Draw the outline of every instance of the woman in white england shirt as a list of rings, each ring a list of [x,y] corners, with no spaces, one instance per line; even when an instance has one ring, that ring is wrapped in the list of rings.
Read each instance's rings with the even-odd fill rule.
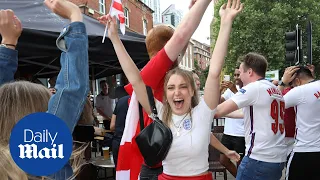
[[[204,91],[204,97],[198,102],[197,89],[195,85],[192,73],[178,68],[169,71],[165,78],[164,89],[164,101],[160,102],[155,99],[160,119],[164,121],[170,128],[173,134],[173,141],[167,156],[163,162],[163,174],[159,175],[159,180],[167,180],[172,179],[177,180],[181,179],[200,180],[212,180],[212,174],[208,172],[209,165],[208,162],[208,146],[210,142],[210,137],[211,125],[215,110],[219,103],[220,95],[220,74],[227,51],[227,47],[234,18],[240,13],[243,7],[239,0],[228,0],[228,3],[223,5],[220,10],[221,22],[220,31],[210,63],[210,67]],[[118,35],[116,23],[116,19],[107,14],[108,24],[108,36],[112,42],[122,68],[133,88],[139,101],[149,115],[151,111],[148,99],[145,85],[139,73],[138,69],[126,51]],[[174,34],[172,38],[175,38],[175,42],[170,41],[165,45],[164,50],[170,59],[178,56],[175,49],[177,42],[181,41],[184,37]],[[198,0],[193,6],[204,4],[200,2],[209,0]]]

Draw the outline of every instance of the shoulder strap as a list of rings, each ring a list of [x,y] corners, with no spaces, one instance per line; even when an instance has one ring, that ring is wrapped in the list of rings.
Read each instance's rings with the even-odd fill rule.
[[[155,104],[154,98],[152,90],[149,86],[146,86],[147,94],[148,94],[148,98],[152,113],[157,116],[157,110]],[[144,120],[142,108],[141,104],[139,102],[139,117],[140,127],[140,131],[144,129]]]
[[[142,108],[141,104],[139,102],[139,118],[140,126],[140,130],[141,132],[144,128],[144,120]]]
[[[152,90],[149,86],[146,86],[148,97],[152,113],[155,115],[157,115],[157,110],[155,104],[154,98]]]

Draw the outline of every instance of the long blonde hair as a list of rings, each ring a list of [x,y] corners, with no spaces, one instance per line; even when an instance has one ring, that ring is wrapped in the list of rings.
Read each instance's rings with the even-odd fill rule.
[[[0,142],[0,179],[3,180],[28,180],[28,177],[25,172],[20,169],[14,162],[11,156],[7,142]]]
[[[37,84],[25,81],[19,81],[11,83],[5,84],[0,87],[0,95],[1,99],[0,104],[0,130],[1,128],[0,135],[1,139],[8,142],[12,129],[18,121],[28,114],[38,112],[46,112],[48,108],[48,102],[50,98],[50,92],[47,88],[42,85]]]
[[[199,102],[198,91],[195,84],[193,76],[193,73],[179,68],[175,68],[171,70],[166,74],[164,82],[164,88],[163,107],[163,114],[162,119],[165,124],[169,126],[171,126],[170,125],[172,118],[172,110],[167,100],[167,85],[169,80],[172,75],[179,75],[183,77],[184,79],[194,92],[194,94],[192,97],[191,101],[190,114],[192,109],[193,108],[198,105]]]
[[[37,112],[46,112],[48,108],[48,103],[51,96],[49,89],[42,85],[37,84],[26,81],[18,81],[10,83],[4,84],[0,87],[0,95],[1,99],[0,104],[0,161],[0,180],[18,180],[39,179],[41,178],[33,177],[29,176],[18,167],[13,160],[10,154],[8,144],[10,136],[12,129],[20,119],[29,114]],[[71,157],[74,173],[73,177],[79,173],[80,167],[84,164],[80,164],[81,161],[79,160],[83,158],[83,153],[88,144],[88,142],[79,148],[74,150]],[[87,114],[90,108],[87,104],[84,114]],[[85,118],[84,122],[86,122],[88,117],[86,115],[82,115],[80,119]]]

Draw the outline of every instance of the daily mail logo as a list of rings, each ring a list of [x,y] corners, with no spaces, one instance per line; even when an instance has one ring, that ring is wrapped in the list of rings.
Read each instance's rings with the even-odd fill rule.
[[[55,143],[55,139],[57,138],[58,132],[57,132],[53,135],[52,136],[48,129],[44,130],[42,131],[44,132],[34,132],[30,129],[25,129],[24,132],[24,142],[26,143],[30,143],[34,142],[36,143],[49,142],[52,147],[51,149],[50,149],[46,147],[42,149],[38,150],[38,146],[35,144],[21,144],[18,146],[20,151],[20,155],[18,156],[22,159],[27,158],[31,159],[32,158],[38,159],[37,158],[43,159],[44,158],[50,159],[51,158],[57,159],[56,158],[64,159],[63,150],[63,144],[59,144],[58,147]]]
[[[11,133],[10,142],[9,141],[11,155],[16,164],[23,170],[29,174],[36,176],[49,176],[53,175],[64,167],[68,162],[72,152],[72,136],[70,131],[63,121],[54,115],[47,113],[35,113],[27,116],[20,120],[13,129]]]

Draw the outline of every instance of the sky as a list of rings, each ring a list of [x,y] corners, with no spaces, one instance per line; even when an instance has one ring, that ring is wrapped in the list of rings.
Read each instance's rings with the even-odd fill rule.
[[[196,31],[192,37],[194,39],[206,44],[210,45],[210,39],[209,41],[210,33],[210,24],[212,20],[213,16],[213,3],[211,2],[206,11],[199,26]],[[171,5],[171,4],[175,4],[176,9],[181,10],[185,15],[188,11],[188,7],[190,3],[191,0],[160,0],[160,7],[161,13]]]

